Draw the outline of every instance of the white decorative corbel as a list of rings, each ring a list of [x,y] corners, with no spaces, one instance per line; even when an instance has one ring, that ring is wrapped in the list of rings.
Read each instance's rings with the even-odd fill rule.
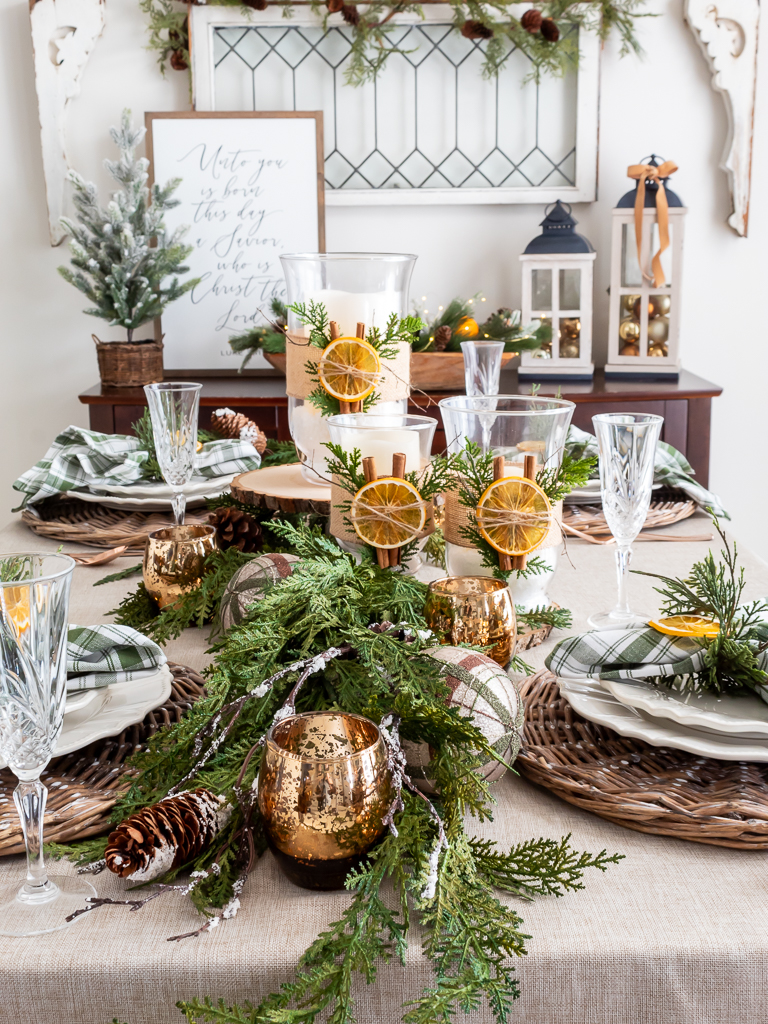
[[[30,0],[30,13],[44,170],[49,217],[51,245],[59,245],[65,236],[58,219],[64,214],[66,177],[68,170],[65,133],[65,114],[68,101],[79,94],[82,71],[104,26],[104,0]]]
[[[749,212],[756,84],[758,35],[760,8],[759,0],[686,0],[686,17],[709,63],[714,87],[723,94],[729,123],[729,133],[721,167],[728,173],[734,210],[727,222],[739,235],[746,236]]]

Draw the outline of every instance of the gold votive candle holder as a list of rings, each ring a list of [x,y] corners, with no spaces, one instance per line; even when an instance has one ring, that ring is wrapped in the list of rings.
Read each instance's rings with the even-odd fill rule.
[[[149,534],[145,550],[143,566],[143,579],[148,592],[162,609],[176,602],[182,594],[190,592],[200,586],[204,569],[205,558],[217,547],[215,527],[206,525],[182,525],[163,528]]]
[[[509,589],[503,581],[483,576],[450,576],[431,582],[425,604],[424,615],[428,625],[442,644],[468,644],[490,648],[486,653],[502,666],[506,666],[514,653],[517,634],[515,608]]]
[[[367,853],[385,833],[384,821],[394,795],[386,748],[376,724],[361,716],[338,712],[318,712],[290,716],[273,725],[268,732],[258,781],[258,802],[264,825],[267,841],[283,873],[296,885],[313,890],[341,890],[349,872],[363,862]]]

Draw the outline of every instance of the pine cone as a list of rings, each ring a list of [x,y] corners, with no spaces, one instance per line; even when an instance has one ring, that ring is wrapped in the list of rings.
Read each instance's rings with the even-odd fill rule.
[[[187,70],[189,66],[182,50],[175,50],[171,53],[169,61],[171,66],[175,70],[180,71]]]
[[[346,23],[355,27],[359,24],[360,19],[360,15],[355,4],[343,4],[340,9],[344,20]]]
[[[453,332],[449,325],[442,325],[435,331],[434,340],[434,350],[440,352],[444,351],[451,340]]]
[[[552,43],[557,42],[560,36],[559,28],[552,18],[544,18],[541,23],[540,29],[542,35],[547,41]]]
[[[211,429],[225,438],[237,439],[251,443],[261,455],[264,451],[267,444],[266,436],[260,429],[255,422],[244,415],[227,408],[215,410],[211,417]]]
[[[344,4],[343,0],[327,0],[327,8],[330,13],[337,13],[342,10]]]
[[[537,33],[541,27],[543,19],[543,15],[539,10],[532,8],[524,13],[520,20],[521,26],[527,31],[532,34]]]
[[[468,20],[464,22],[461,30],[461,34],[468,39],[489,39],[494,35],[493,30],[483,23],[478,21]]]
[[[216,529],[219,547],[223,549],[234,547],[243,552],[248,553],[260,551],[263,544],[262,530],[260,524],[249,514],[237,508],[231,507],[223,507],[214,511],[210,517],[210,522]]]
[[[121,877],[128,877],[133,881],[148,881],[186,863],[199,854],[227,822],[232,810],[224,805],[224,799],[203,788],[166,798],[154,805],[143,809],[125,820],[109,837],[105,855],[107,868]]]

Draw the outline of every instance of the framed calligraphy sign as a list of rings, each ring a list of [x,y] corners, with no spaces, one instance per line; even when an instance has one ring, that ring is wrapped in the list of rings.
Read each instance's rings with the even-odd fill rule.
[[[284,298],[285,288],[279,257],[286,252],[325,252],[323,138],[322,112],[176,112],[146,113],[146,141],[151,180],[163,184],[174,178],[182,179],[176,194],[180,204],[165,215],[167,234],[187,225],[184,243],[194,247],[188,261],[191,275],[201,282],[166,309],[156,330],[164,337],[164,365],[172,371],[235,373],[242,358],[228,344],[229,337],[260,325],[271,316],[270,303],[274,297]]]

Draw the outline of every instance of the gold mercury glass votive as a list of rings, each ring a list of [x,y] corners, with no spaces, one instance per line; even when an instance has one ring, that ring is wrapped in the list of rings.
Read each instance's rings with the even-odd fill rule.
[[[314,712],[288,717],[273,725],[268,733],[259,776],[258,801],[265,828],[267,840],[284,874],[295,884],[307,889],[330,890],[343,888],[348,871],[359,865],[384,832],[383,820],[393,800],[392,780],[385,746],[376,724],[361,716],[338,712]]]
[[[216,548],[216,532],[214,526],[200,525],[183,525],[164,528],[149,534],[145,550],[143,566],[143,578],[147,590],[162,609],[171,605],[183,594],[195,589],[200,585],[206,556]]]
[[[476,576],[453,576],[436,580],[430,584],[424,610],[424,615],[428,625],[442,644],[469,644],[491,648],[486,653],[502,666],[506,666],[512,657],[516,640],[516,618],[513,600],[505,582],[490,577]]]

